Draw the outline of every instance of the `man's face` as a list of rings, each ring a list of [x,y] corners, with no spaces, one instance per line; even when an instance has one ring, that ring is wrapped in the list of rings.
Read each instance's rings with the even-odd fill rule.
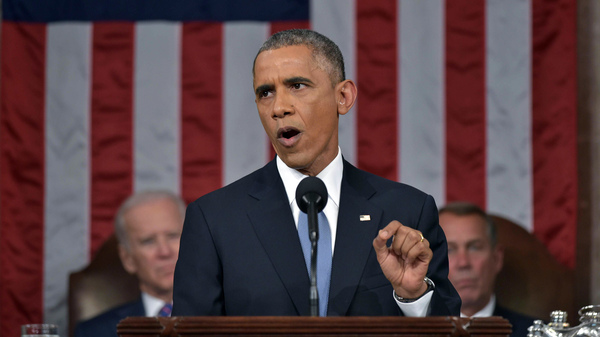
[[[159,298],[170,300],[173,289],[173,278],[175,266],[178,257],[179,245],[183,221],[180,211],[174,203],[168,199],[159,199],[136,206],[125,213],[126,230],[129,244],[129,249],[120,246],[120,252],[124,267],[129,273],[136,274],[139,280],[141,290]]]
[[[461,216],[445,212],[440,215],[439,220],[447,239],[449,264],[449,279],[460,295],[463,304],[461,311],[465,314],[470,316],[482,309],[488,302],[494,291],[494,283],[497,275],[502,267],[503,253],[499,247],[493,247],[487,234],[485,221],[480,216],[474,215]]]
[[[334,159],[338,152],[338,113],[342,114],[348,111],[337,111],[342,97],[339,92],[344,82],[334,86],[331,82],[329,75],[313,58],[310,49],[305,46],[291,46],[273,50],[265,51],[258,55],[255,63],[254,86],[257,107],[262,124],[278,156],[290,167],[310,175],[316,175]]]

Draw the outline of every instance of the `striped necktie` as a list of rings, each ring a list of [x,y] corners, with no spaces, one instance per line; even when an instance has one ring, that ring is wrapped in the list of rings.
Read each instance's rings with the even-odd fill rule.
[[[170,317],[172,310],[172,304],[170,303],[166,303],[161,309],[158,313],[157,317]]]

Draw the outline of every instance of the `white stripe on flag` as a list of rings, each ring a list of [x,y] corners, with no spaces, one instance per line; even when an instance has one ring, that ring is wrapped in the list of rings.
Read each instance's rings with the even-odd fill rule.
[[[134,190],[164,189],[180,193],[180,119],[180,113],[181,29],[180,23],[152,22],[136,23],[135,46],[134,101]]]
[[[48,25],[47,37],[46,90],[46,120],[45,161],[46,177],[44,215],[45,228],[44,257],[44,321],[55,323],[62,327],[67,327],[67,290],[69,273],[85,266],[88,262],[89,249],[90,201],[89,196],[90,140],[90,76],[91,28],[89,23],[62,23]]]
[[[399,69],[398,84],[399,110],[399,174],[400,180],[424,191],[434,197],[438,205],[445,204],[445,149],[444,58],[445,37],[444,32],[444,4],[443,0],[423,1],[401,0],[398,7]]]
[[[230,183],[263,166],[268,160],[270,144],[258,117],[253,90],[252,67],[254,58],[260,47],[269,35],[270,24],[266,23],[237,22],[224,24],[224,79],[223,83],[224,129],[223,135],[224,151],[224,184]]]
[[[346,77],[356,82],[356,24],[355,20],[356,16],[356,9],[355,0],[339,0],[319,1],[312,0],[310,4],[311,12],[311,25],[312,29],[326,36],[336,43],[344,56]],[[356,164],[357,160],[356,127],[357,105],[346,115],[340,116],[339,123],[339,144],[345,159],[352,163]]]
[[[512,218],[531,232],[533,219],[532,190],[531,111],[531,4],[529,0],[488,0],[486,9],[487,65],[486,71],[487,113],[487,207],[489,211]]]

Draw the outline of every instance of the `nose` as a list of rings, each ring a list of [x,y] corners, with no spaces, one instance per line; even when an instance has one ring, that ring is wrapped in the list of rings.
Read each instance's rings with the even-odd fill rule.
[[[170,256],[174,253],[175,249],[172,246],[168,240],[163,239],[158,241],[158,252],[160,256]]]
[[[456,252],[455,256],[455,260],[457,268],[469,268],[471,264],[470,263],[470,259],[468,253],[465,249],[460,249]]]
[[[291,95],[290,95],[285,91],[278,91],[274,99],[273,112],[273,118],[282,118],[293,113],[294,111],[294,107]]]

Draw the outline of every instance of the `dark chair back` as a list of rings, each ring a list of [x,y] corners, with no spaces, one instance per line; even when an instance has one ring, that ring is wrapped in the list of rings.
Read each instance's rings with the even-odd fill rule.
[[[505,247],[504,258],[504,266],[497,279],[495,288],[498,303],[508,308],[518,312],[542,319],[545,323],[549,321],[551,311],[558,310],[568,311],[568,320],[575,325],[579,324],[577,310],[574,300],[574,271],[558,263],[543,244],[532,234],[517,224],[503,217],[492,215],[493,220],[496,224],[498,233],[498,242]]]
[[[118,253],[118,244],[116,237],[112,234],[99,250],[88,266],[84,269],[70,274],[68,299],[69,311],[69,336],[73,336],[73,331],[77,322],[91,318],[113,307],[139,298],[140,294],[138,282],[136,277],[127,273],[122,266]]]

